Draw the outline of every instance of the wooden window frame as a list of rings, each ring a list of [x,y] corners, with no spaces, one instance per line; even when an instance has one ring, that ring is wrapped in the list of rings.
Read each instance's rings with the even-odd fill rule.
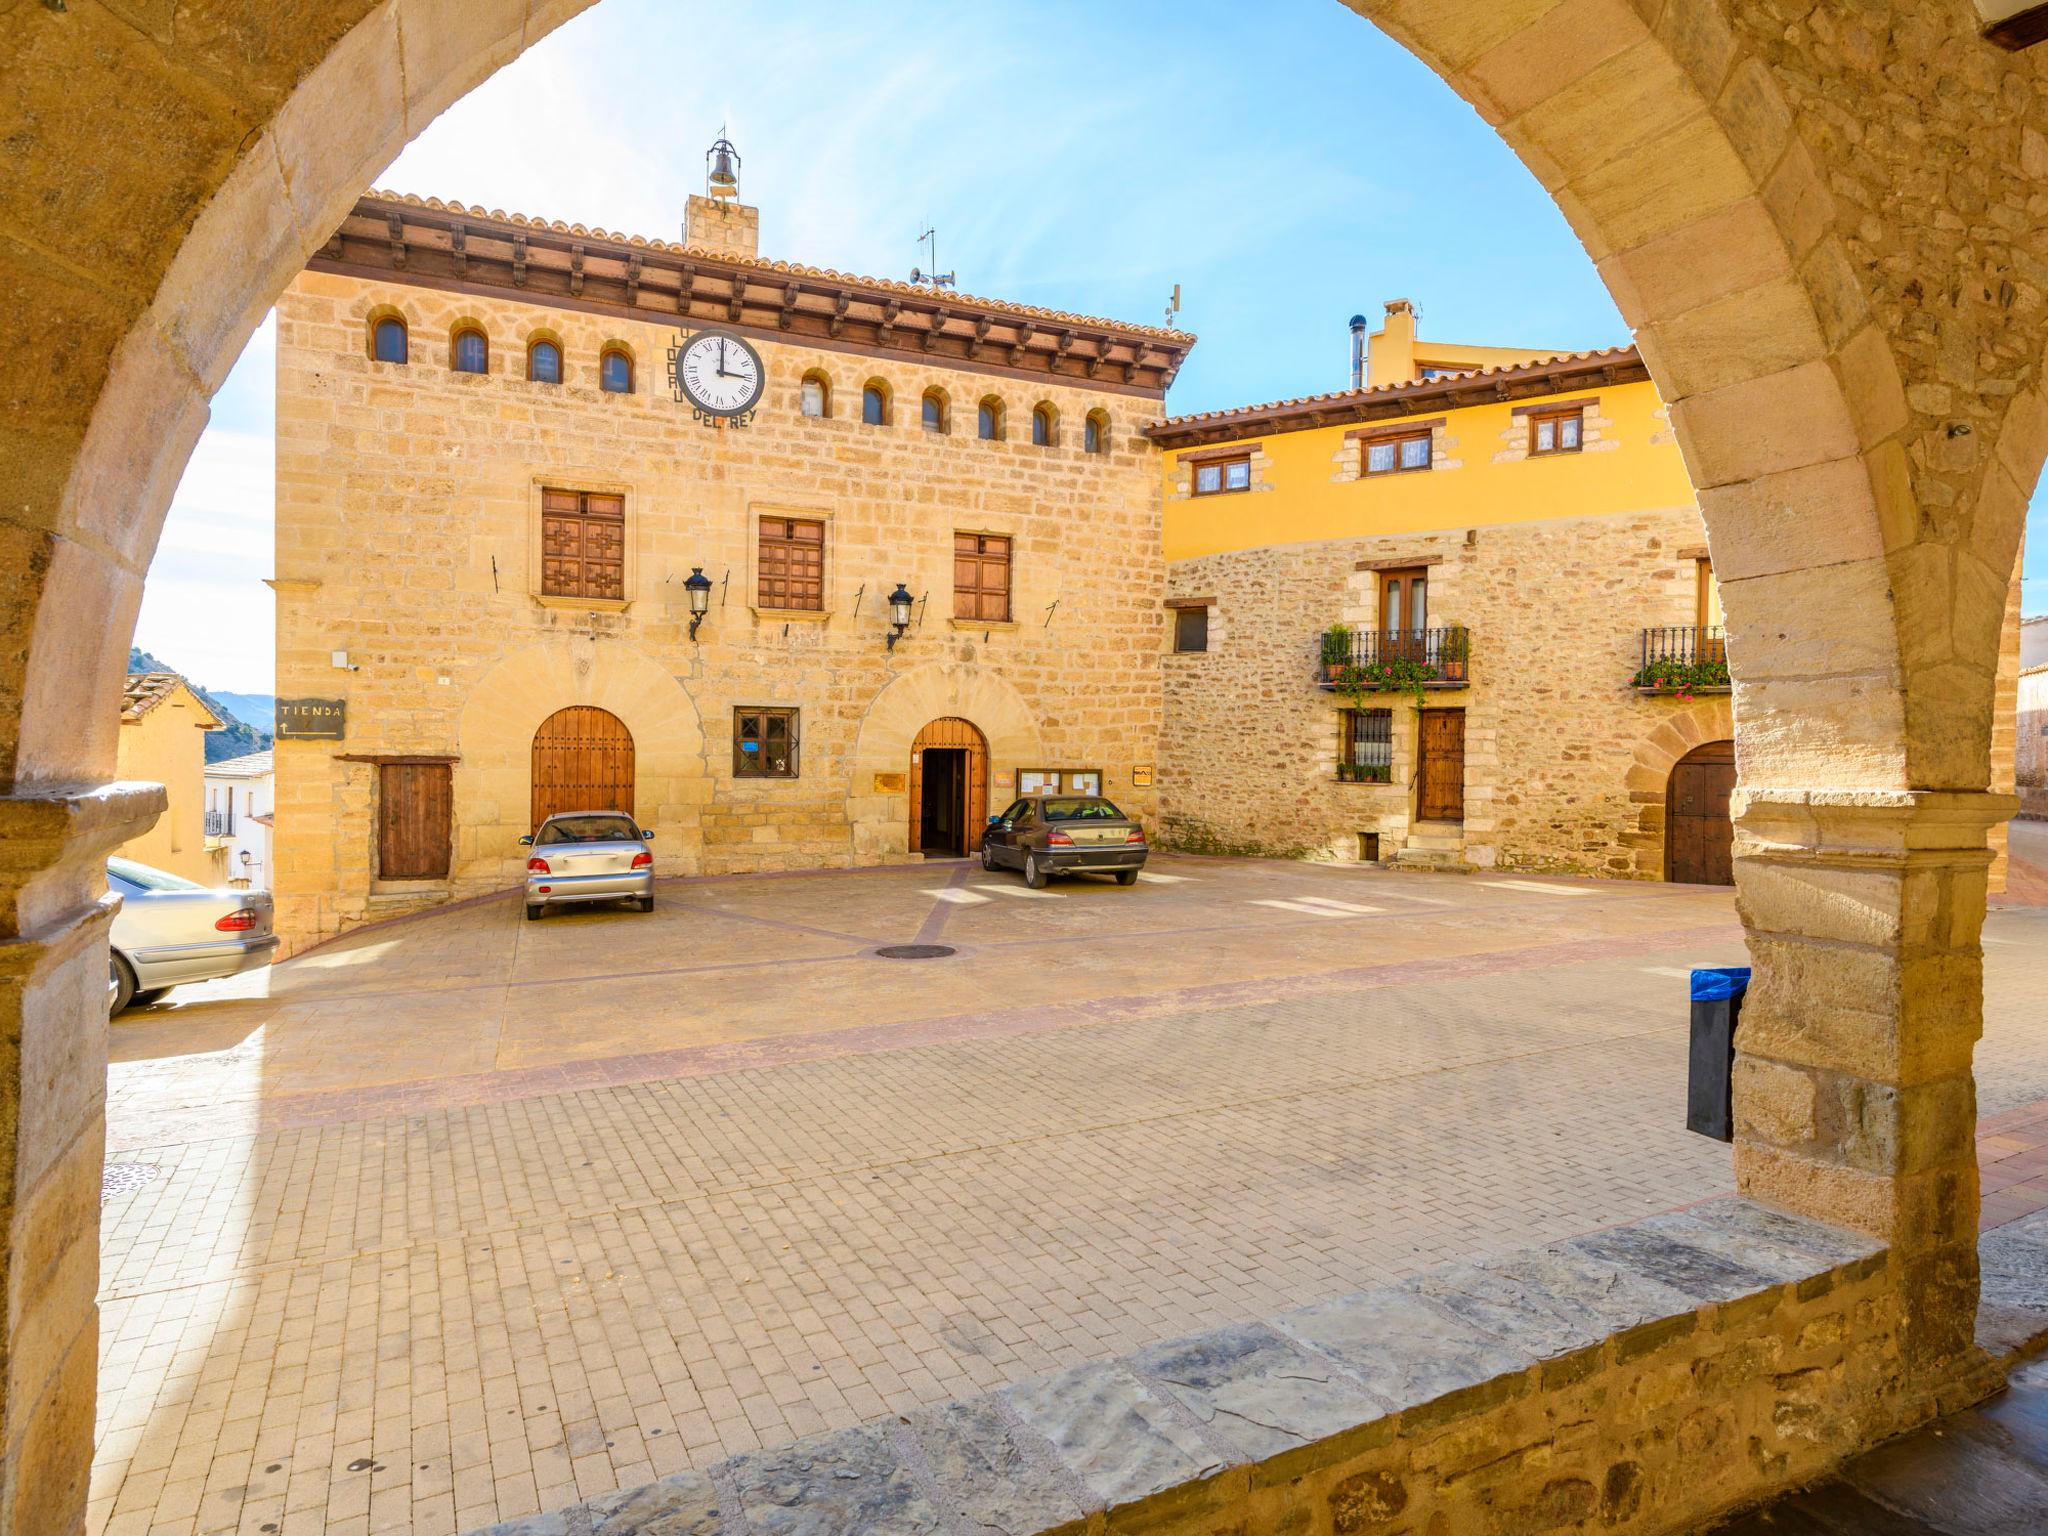
[[[1429,615],[1428,566],[1417,565],[1386,568],[1377,572],[1378,612],[1378,629],[1381,634],[1417,634],[1427,629]],[[1401,589],[1401,624],[1390,623],[1390,589]],[[1412,623],[1413,593],[1418,585],[1423,591],[1423,625]]]
[[[1252,489],[1251,454],[1247,452],[1242,454],[1216,456],[1195,461],[1190,466],[1190,496],[1201,497],[1247,493]],[[1202,476],[1205,470],[1215,470],[1217,478],[1217,487],[1205,490],[1201,486]],[[1243,467],[1245,484],[1234,486],[1229,484],[1229,470],[1239,466]]]
[[[457,327],[451,337],[449,359],[449,367],[452,372],[476,376],[488,376],[490,371],[490,346],[488,334],[479,324],[466,323]],[[464,368],[461,364],[461,353],[463,341],[473,335],[483,348],[482,367],[474,369]]]
[[[1005,441],[1006,415],[1002,400],[989,395],[978,402],[976,420],[978,441]]]
[[[1410,473],[1428,472],[1434,468],[1434,431],[1425,429],[1403,433],[1391,433],[1362,440],[1360,444],[1360,474],[1366,478],[1382,478]],[[1424,446],[1423,462],[1411,465],[1402,462],[1402,446],[1419,441]],[[1376,448],[1392,449],[1393,461],[1387,468],[1374,469],[1371,456]]]
[[[597,492],[550,485],[541,489],[541,556],[538,572],[538,595],[545,599],[563,599],[622,605],[626,601],[629,541],[625,494],[617,491]],[[605,582],[602,589],[593,590],[591,565],[608,566],[608,561],[594,562],[581,553],[592,526],[615,526],[618,530],[620,552],[616,584]],[[576,523],[579,553],[575,558],[578,573],[573,583],[550,580],[548,547],[550,524]],[[609,508],[593,508],[593,503],[616,503],[616,513]],[[575,507],[560,506],[560,499],[574,498]],[[551,507],[550,498],[559,499]]]
[[[756,606],[761,610],[786,613],[823,613],[827,611],[826,592],[829,531],[827,520],[819,516],[782,512],[758,513],[754,526],[754,589]],[[792,575],[788,560],[791,553],[808,548],[814,542],[817,548],[816,601],[791,601],[790,583],[812,579]],[[772,600],[767,589],[770,581],[782,583],[782,601]],[[793,531],[800,527],[817,529],[816,540],[799,537]],[[780,525],[784,531],[771,533],[771,525]],[[771,566],[770,551],[776,552]]]
[[[938,434],[947,434],[949,426],[949,403],[943,392],[935,389],[928,389],[920,398],[920,422],[924,430]]]
[[[1032,408],[1031,439],[1033,446],[1044,448],[1058,447],[1058,412],[1048,403],[1042,402]]]
[[[1528,414],[1528,457],[1554,457],[1583,452],[1585,433],[1585,406],[1572,406],[1547,410],[1531,410]],[[1554,446],[1546,449],[1539,446],[1540,427],[1546,422],[1560,429],[1553,432]],[[1577,423],[1576,440],[1570,447],[1562,445],[1562,424],[1569,421]]]
[[[891,424],[892,408],[892,393],[883,381],[871,379],[862,385],[862,399],[861,420],[864,425],[874,427],[887,427]],[[876,418],[870,420],[867,407],[871,395],[878,401]]]
[[[799,380],[799,416],[803,419],[831,419],[832,390],[829,378],[822,372],[814,369],[806,372]],[[816,385],[819,391],[820,410],[814,414],[804,409],[805,393],[812,385]]]
[[[598,370],[600,392],[629,396],[635,395],[637,386],[637,372],[635,360],[630,350],[621,344],[611,342],[600,350]],[[624,389],[612,389],[607,381],[606,370],[608,362],[617,357],[624,363],[626,372]]]
[[[565,366],[564,352],[561,342],[552,336],[541,336],[530,339],[527,348],[527,364],[526,377],[529,382],[558,386],[562,383]],[[535,355],[544,347],[553,349],[555,359],[555,377],[551,379],[536,378],[534,367]]]
[[[1207,654],[1209,650],[1209,606],[1205,604],[1188,604],[1170,609],[1174,622],[1172,650],[1174,654]],[[1199,645],[1185,644],[1185,622],[1192,616],[1199,616],[1201,633]]]
[[[1014,540],[1011,535],[954,530],[954,618],[970,623],[1009,624],[1013,621]],[[974,562],[977,579],[974,584],[963,587],[960,581],[960,565],[963,557]],[[985,581],[991,563],[999,563],[1002,575],[1001,587],[988,586]],[[983,611],[985,599],[1000,597],[1000,615]],[[963,556],[961,545],[966,540],[974,540],[974,548]],[[992,542],[1002,547],[999,556],[987,547]]]
[[[1109,426],[1106,414],[1098,410],[1092,410],[1084,416],[1083,437],[1083,452],[1093,455],[1108,453]]]
[[[400,315],[385,313],[372,316],[370,321],[369,354],[371,360],[391,366],[408,366],[410,359],[410,330],[408,322]],[[382,358],[378,354],[379,338],[386,326],[396,326],[400,339],[402,356],[395,359]]]
[[[1393,712],[1390,706],[1339,709],[1338,779],[1341,783],[1393,784],[1394,760]],[[1358,762],[1360,745],[1384,745],[1386,761],[1382,764],[1363,765]],[[1385,729],[1360,737],[1360,726],[1367,717],[1378,721]],[[1362,776],[1367,769],[1384,770],[1376,777],[1346,776],[1346,768],[1358,768]]]
[[[796,707],[734,705],[732,711],[733,776],[737,779],[762,779],[795,780],[801,777],[801,709]],[[743,751],[743,742],[750,739],[764,744],[768,738],[768,721],[777,719],[785,722],[786,766],[780,770],[766,767],[765,745],[760,755],[750,760]],[[756,725],[756,734],[750,737],[744,728],[751,719]]]

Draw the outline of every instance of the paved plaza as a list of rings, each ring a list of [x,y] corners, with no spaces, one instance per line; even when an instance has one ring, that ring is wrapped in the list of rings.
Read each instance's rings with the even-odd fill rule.
[[[1065,881],[1042,893],[968,865],[666,883],[655,914],[586,910],[528,924],[508,898],[373,929],[250,978],[182,992],[113,1026],[95,1533],[455,1533],[775,1443],[1395,1279],[1459,1256],[1524,1247],[1698,1201],[1731,1187],[1727,1150],[1682,1130],[1687,968],[1744,960],[1730,892],[1678,886],[1392,872],[1159,857],[1139,887]],[[2014,1211],[2031,1199],[2048,1095],[2048,913],[2016,908],[1992,915],[1980,1097]],[[951,945],[946,959],[883,960],[880,945]]]

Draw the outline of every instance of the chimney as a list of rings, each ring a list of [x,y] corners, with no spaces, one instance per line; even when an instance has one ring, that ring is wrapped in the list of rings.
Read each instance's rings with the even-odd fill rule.
[[[1365,374],[1367,318],[1362,314],[1355,314],[1350,320],[1349,325],[1351,340],[1350,365],[1350,387],[1355,391],[1363,386]]]
[[[1416,319],[1412,303],[1404,298],[1386,301],[1384,326],[1381,331],[1372,336],[1369,349],[1369,382],[1374,386],[1411,382],[1417,375],[1415,356],[1417,335]]]

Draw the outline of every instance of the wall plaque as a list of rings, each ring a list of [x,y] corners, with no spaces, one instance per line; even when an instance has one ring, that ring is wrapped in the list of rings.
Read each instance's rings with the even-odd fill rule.
[[[1150,787],[1153,783],[1153,769],[1151,765],[1137,765],[1132,768],[1130,782],[1135,787]]]
[[[276,704],[274,738],[284,740],[341,740],[345,734],[345,699],[279,699]]]
[[[878,772],[873,775],[873,792],[883,794],[902,793],[907,790],[907,774],[892,772]]]

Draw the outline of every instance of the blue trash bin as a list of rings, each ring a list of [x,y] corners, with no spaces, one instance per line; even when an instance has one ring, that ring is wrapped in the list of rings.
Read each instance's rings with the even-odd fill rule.
[[[1741,1005],[1752,974],[1749,967],[1694,968],[1690,984],[1691,1009],[1687,1113],[1687,1129],[1723,1142],[1732,1142],[1732,1069]]]

